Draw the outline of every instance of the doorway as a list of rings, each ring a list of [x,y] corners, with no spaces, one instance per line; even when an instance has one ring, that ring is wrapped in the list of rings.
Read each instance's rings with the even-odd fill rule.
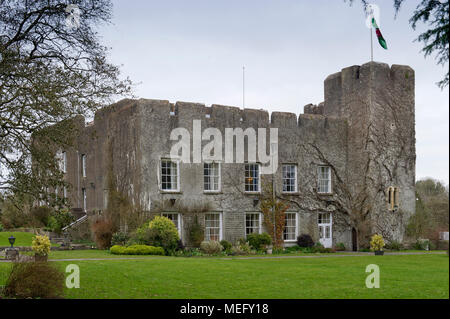
[[[325,247],[327,248],[331,248],[332,246],[332,217],[330,213],[319,213],[318,216],[319,238],[320,243]]]
[[[352,251],[357,251],[357,233],[355,228],[352,228]]]

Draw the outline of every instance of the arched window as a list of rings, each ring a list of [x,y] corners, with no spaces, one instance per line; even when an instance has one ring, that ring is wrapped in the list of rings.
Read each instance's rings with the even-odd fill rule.
[[[396,211],[398,209],[399,205],[399,192],[398,187],[394,187],[390,186],[388,189],[387,194],[388,210],[392,211]]]

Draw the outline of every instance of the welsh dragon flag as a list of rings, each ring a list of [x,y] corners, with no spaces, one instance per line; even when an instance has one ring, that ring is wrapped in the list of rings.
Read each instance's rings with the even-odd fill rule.
[[[372,17],[372,25],[375,29],[376,34],[378,39],[379,44],[385,49],[387,49],[387,45],[385,40],[382,35],[380,30],[376,22],[374,17]]]

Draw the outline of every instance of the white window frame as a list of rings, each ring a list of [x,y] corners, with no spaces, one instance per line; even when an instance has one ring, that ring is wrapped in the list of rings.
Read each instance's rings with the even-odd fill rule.
[[[177,229],[179,235],[181,240],[182,224],[182,214],[177,212],[165,212],[161,213],[161,216],[166,217],[168,218],[173,222],[173,219],[169,218],[170,215],[177,215],[177,224],[175,225]]]
[[[245,163],[244,166],[244,192],[247,193],[260,193],[261,191],[261,165],[258,163]],[[258,190],[254,191],[256,190],[247,191],[246,189],[247,181],[246,173],[247,169],[245,168],[249,165],[256,165],[256,166],[258,169],[258,181],[257,186]]]
[[[86,161],[87,157],[86,154],[82,154],[81,156],[82,166],[82,177],[86,177]]]
[[[161,158],[160,161],[159,168],[160,184],[160,190],[163,192],[167,193],[180,192],[180,161],[177,159],[165,158]],[[166,161],[171,162],[176,164],[176,171],[177,169],[176,176],[176,188],[174,189],[163,189],[163,182],[162,165],[163,161]]]
[[[318,171],[318,178],[317,193],[324,194],[328,194],[332,193],[331,172],[331,167],[326,165],[319,165],[318,168],[317,173]],[[327,168],[328,170],[328,180],[327,178],[328,184],[328,190],[326,191],[321,191],[320,189],[321,181],[325,181],[326,180],[321,177],[321,169],[323,168]]]
[[[297,193],[298,191],[298,166],[297,164],[287,163],[286,164],[282,164],[282,192],[285,193]],[[290,180],[290,179],[284,177],[284,168],[289,166],[293,166],[294,168],[294,190],[290,191],[284,190],[285,185],[285,181]]]
[[[67,187],[65,186],[63,186],[63,194],[65,200],[67,197]]]
[[[87,192],[86,188],[82,188],[82,195],[83,207],[83,211],[86,212],[87,210]]]
[[[298,213],[296,212],[288,212],[284,213],[287,215],[290,214],[294,214],[295,218],[295,232],[294,239],[284,239],[285,237],[285,233],[286,225],[283,229],[283,238],[284,242],[296,242],[298,235],[298,228],[299,220]],[[285,219],[287,217],[286,215]],[[286,219],[285,220],[286,222]]]
[[[223,232],[222,213],[218,212],[208,212],[210,213],[205,213],[204,220],[205,229],[205,233],[204,240],[207,241],[211,241],[211,237],[209,236],[208,238],[208,228],[214,228],[212,227],[207,227],[206,220],[207,215],[219,215],[219,240],[217,241],[221,241],[223,238]]]
[[[246,212],[245,215],[245,237],[246,239],[248,235],[247,233],[247,229],[250,228],[255,228],[253,227],[248,227],[247,224],[247,216],[250,215],[258,215],[258,231],[255,233],[261,234],[262,230],[262,213],[258,212]]]
[[[106,209],[107,209],[108,203],[109,193],[108,189],[104,189],[103,192],[103,208]]]
[[[203,184],[204,192],[207,193],[216,193],[221,192],[221,166],[222,166],[220,162],[210,161],[205,161],[203,167]],[[205,177],[206,177],[204,173],[205,171],[205,164],[211,165],[209,164],[218,165],[218,189],[216,190],[206,190],[205,187]],[[211,186],[211,183],[210,184]]]

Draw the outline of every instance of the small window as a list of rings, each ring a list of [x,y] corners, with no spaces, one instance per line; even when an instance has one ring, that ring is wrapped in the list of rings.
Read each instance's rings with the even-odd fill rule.
[[[286,213],[285,216],[285,225],[283,235],[283,239],[286,241],[295,241],[297,237],[297,214],[295,213]]]
[[[181,218],[180,214],[176,213],[163,213],[162,216],[165,217],[166,217],[172,221],[177,229],[178,232],[181,237]]]
[[[221,223],[221,214],[219,213],[208,213],[206,214],[205,215],[205,240],[208,241],[220,241],[221,239],[221,230],[222,226]]]
[[[103,194],[103,205],[104,209],[107,209],[108,203],[109,194],[107,189],[104,189]]]
[[[81,156],[82,164],[82,177],[86,177],[86,154],[82,154]]]
[[[68,172],[67,171],[67,159],[66,152],[64,151],[59,151],[58,153],[57,151],[56,157],[58,161],[59,169],[64,173]]]
[[[261,214],[259,213],[247,213],[246,216],[246,229],[245,227],[246,232],[246,236],[253,233],[261,233]]]
[[[173,161],[169,159],[161,159],[161,189],[164,191],[179,191],[179,164],[177,161]]]
[[[207,192],[216,192],[220,191],[221,176],[220,175],[220,164],[218,163],[204,163],[204,191]]]
[[[259,164],[245,164],[245,192],[259,192],[260,190],[260,185]]]
[[[318,193],[331,193],[331,170],[329,166],[319,166],[318,171]]]
[[[399,207],[399,192],[398,187],[392,187],[392,186],[388,188],[387,194],[388,210],[392,211],[396,211]]]
[[[297,166],[292,164],[286,164],[282,166],[282,186],[283,192],[288,193],[292,193],[297,192]]]
[[[87,198],[86,189],[84,188],[82,188],[82,193],[83,207],[83,211],[86,212],[87,210]]]

